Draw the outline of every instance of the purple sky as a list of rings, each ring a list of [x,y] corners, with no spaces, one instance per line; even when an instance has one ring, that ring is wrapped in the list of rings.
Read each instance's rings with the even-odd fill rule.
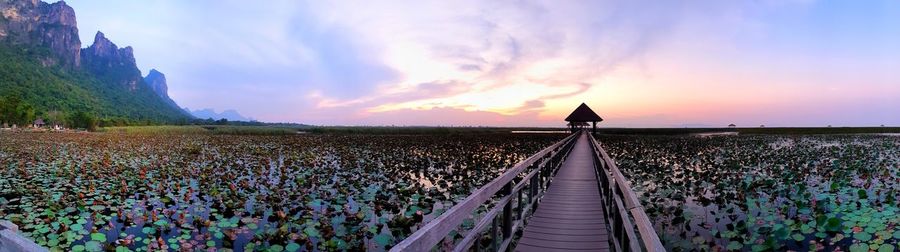
[[[67,0],[76,10],[83,46],[89,45],[98,29],[120,46],[132,45],[142,72],[155,68],[167,75],[170,96],[183,107],[195,108],[234,109],[257,120],[332,125],[443,125],[562,126],[562,118],[583,101],[606,119],[602,126],[651,127],[718,126],[734,123],[740,126],[877,126],[882,124],[900,126],[900,2],[896,1],[513,1],[370,1],[191,1],[162,0],[107,1]]]

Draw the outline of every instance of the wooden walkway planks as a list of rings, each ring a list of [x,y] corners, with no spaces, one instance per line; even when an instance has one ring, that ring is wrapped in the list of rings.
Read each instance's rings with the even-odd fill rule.
[[[598,182],[594,173],[594,160],[592,156],[591,142],[586,134],[581,134],[571,152],[554,178],[549,188],[542,198],[539,206],[525,228],[523,235],[519,240],[515,251],[562,251],[569,250],[592,251],[610,251],[609,235],[603,213],[601,197],[598,186]]]

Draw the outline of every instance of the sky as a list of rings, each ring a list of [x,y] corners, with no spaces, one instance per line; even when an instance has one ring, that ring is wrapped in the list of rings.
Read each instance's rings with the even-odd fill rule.
[[[563,119],[583,101],[604,118],[601,127],[719,127],[733,123],[742,127],[775,126],[900,126],[900,1],[825,1],[803,0],[710,1],[533,1],[529,0],[461,1],[201,1],[155,0],[111,1],[71,0],[66,2],[75,9],[83,47],[89,46],[98,30],[119,46],[133,45],[138,67],[145,73],[154,68],[167,75],[170,96],[183,108],[237,109],[242,115],[269,122],[292,122],[321,125],[553,126],[564,126]]]

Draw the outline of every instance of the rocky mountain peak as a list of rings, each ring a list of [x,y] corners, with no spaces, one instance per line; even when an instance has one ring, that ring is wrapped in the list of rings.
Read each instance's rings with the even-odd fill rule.
[[[15,45],[36,46],[49,48],[51,55],[40,59],[45,66],[60,64],[71,67],[78,67],[80,63],[81,42],[78,36],[77,22],[74,10],[63,1],[50,4],[37,0],[0,0],[0,13],[2,17],[0,21],[0,40],[5,40]]]
[[[132,47],[128,46],[120,48],[114,43],[106,37],[104,33],[98,31],[95,36],[93,44],[83,50],[81,57],[88,58],[93,62],[94,66],[98,63],[107,67],[120,66],[132,66],[136,68],[135,60]]]
[[[120,48],[108,39],[104,33],[98,31],[95,36],[94,43],[81,51],[81,57],[86,69],[100,76],[115,76],[112,81],[121,83],[126,86],[131,90],[135,90],[142,79],[140,72],[137,67],[131,46]]]
[[[109,57],[116,56],[119,48],[115,44],[105,37],[105,34],[99,31],[95,35],[93,44],[85,50],[90,51],[93,56],[104,57]]]
[[[47,5],[46,9],[47,17],[46,23],[49,23],[61,25],[69,27],[77,28],[77,23],[74,9],[66,4],[63,0],[55,3]],[[47,4],[42,2],[41,2],[43,4]]]
[[[167,93],[168,89],[165,75],[155,69],[151,69],[148,74],[144,79],[145,81],[155,93],[164,98],[169,98]]]
[[[2,61],[4,69],[24,68],[36,71],[24,71],[11,77],[2,86],[13,85],[13,90],[23,90],[22,99],[29,99],[38,109],[45,109],[96,112],[106,115],[144,120],[149,118],[168,121],[192,118],[168,97],[165,76],[158,71],[152,70],[145,80],[136,64],[133,48],[128,46],[120,48],[101,32],[97,32],[92,45],[82,49],[74,9],[62,1],[47,3],[40,0],[0,0],[0,50],[11,55],[15,60]],[[48,74],[38,73],[41,67],[64,71]],[[91,102],[89,107],[84,106],[86,101]],[[58,92],[45,92],[49,89]]]
[[[158,76],[163,78],[164,80],[165,76],[165,75],[157,70],[155,69],[150,69],[150,71],[148,73],[148,77],[152,77],[150,76],[156,77]]]
[[[168,104],[175,107],[179,107],[168,95],[168,90],[167,81],[165,75],[155,69],[151,69],[145,78],[144,76],[144,82],[159,96]]]

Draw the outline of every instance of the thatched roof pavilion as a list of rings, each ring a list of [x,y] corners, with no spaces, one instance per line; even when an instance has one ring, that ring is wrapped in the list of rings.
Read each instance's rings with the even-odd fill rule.
[[[593,132],[596,133],[596,124],[604,120],[583,102],[564,120],[570,123],[568,124],[570,128],[573,133],[575,130],[585,126],[586,126],[589,121],[593,124]]]
[[[44,126],[45,124],[44,120],[42,118],[38,118],[33,122],[33,126],[37,128],[40,128]]]

